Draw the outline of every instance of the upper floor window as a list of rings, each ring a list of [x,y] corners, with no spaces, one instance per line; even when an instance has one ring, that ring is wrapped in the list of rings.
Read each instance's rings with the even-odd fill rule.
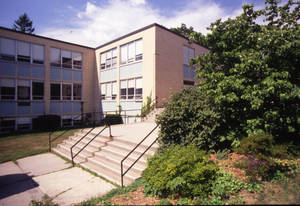
[[[82,86],[81,84],[63,83],[51,83],[50,86],[50,100],[81,100],[82,98]]]
[[[10,39],[4,38],[0,38],[0,59],[8,61],[13,61],[17,60],[19,62],[24,62],[38,64],[44,64],[45,54],[44,46],[30,43],[21,41],[18,41]]]
[[[120,63],[123,64],[124,64],[140,60],[142,60],[143,56],[142,51],[143,50],[142,43],[142,39],[140,39],[135,41],[134,41],[127,44],[121,46],[121,58]]]
[[[30,100],[30,81],[28,80],[18,80],[17,85],[18,85],[17,88],[17,92],[18,100]]]
[[[186,46],[184,46],[183,49],[183,73],[184,79],[194,79],[195,77],[195,69],[194,67],[190,67],[189,64],[191,59],[195,58],[195,53],[194,49],[190,48]]]
[[[0,96],[2,100],[14,100],[15,98],[15,80],[13,79],[0,79]]]
[[[105,52],[101,53],[100,58],[100,69],[104,69],[115,68],[117,64],[117,48],[112,48],[114,49],[111,49]]]
[[[81,69],[82,67],[82,53],[63,50],[55,48],[51,48],[50,53],[50,65],[53,66],[66,68]]]

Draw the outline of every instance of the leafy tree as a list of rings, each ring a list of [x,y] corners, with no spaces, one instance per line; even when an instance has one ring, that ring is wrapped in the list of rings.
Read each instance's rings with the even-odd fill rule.
[[[28,33],[33,34],[34,30],[35,30],[32,26],[32,21],[31,21],[26,13],[25,13],[21,15],[20,15],[18,19],[16,20],[15,21],[13,25],[13,30],[18,31],[25,33]]]
[[[271,134],[278,139],[290,137],[294,140],[299,136],[299,121],[300,115],[299,104],[300,100],[299,77],[300,42],[299,11],[299,4],[289,0],[284,6],[278,6],[277,0],[267,0],[265,9],[255,11],[252,5],[243,5],[243,14],[233,19],[229,19],[223,22],[219,19],[208,28],[213,32],[207,36],[207,41],[211,49],[210,53],[196,58],[194,62],[199,66],[197,77],[203,80],[199,83],[199,89],[205,96],[216,112],[218,112],[221,116],[218,123],[222,129],[218,135],[223,141],[228,140],[236,142],[237,138],[254,133],[261,133],[265,132]],[[259,25],[257,22],[257,17],[265,16],[266,25]]]
[[[185,25],[187,24],[182,23],[180,27],[174,28],[170,28],[170,30],[171,30],[186,37],[195,42],[199,44],[207,47],[208,46],[204,35],[202,33],[194,31],[194,29],[191,25],[189,28]]]

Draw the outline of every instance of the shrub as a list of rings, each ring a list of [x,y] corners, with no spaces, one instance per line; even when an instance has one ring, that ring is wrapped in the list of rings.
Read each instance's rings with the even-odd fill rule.
[[[144,103],[141,110],[141,115],[142,117],[146,117],[153,109],[154,111],[155,105],[155,103],[152,103],[152,97],[151,99],[152,94],[149,95],[151,96],[147,96],[146,101],[145,105]]]
[[[172,204],[169,200],[165,199],[161,199],[163,200],[159,200],[161,201],[157,204],[155,205],[172,205]]]
[[[205,151],[199,151],[195,145],[189,145],[185,147],[177,146],[165,150],[165,151],[158,153],[148,161],[148,166],[142,174],[145,186],[144,193],[149,194],[163,196],[171,196],[180,195],[180,197],[206,196],[210,192],[212,183],[213,183],[217,169],[215,165],[209,158]]]
[[[102,120],[104,124],[105,124],[109,123],[110,125],[119,124],[123,124],[123,122],[122,118],[120,114],[107,114],[103,120]]]
[[[215,149],[228,147],[227,140],[217,135],[216,134],[220,128],[218,123],[219,121],[219,114],[210,108],[210,104],[205,101],[205,98],[198,90],[184,89],[180,92],[172,95],[170,102],[166,104],[164,110],[157,119],[157,123],[161,126],[159,137],[160,145],[162,149],[177,145],[187,145],[191,143],[195,144],[200,149]]]
[[[61,119],[59,115],[42,115],[35,118],[33,120],[33,130],[37,130],[44,131],[53,130],[61,127]]]

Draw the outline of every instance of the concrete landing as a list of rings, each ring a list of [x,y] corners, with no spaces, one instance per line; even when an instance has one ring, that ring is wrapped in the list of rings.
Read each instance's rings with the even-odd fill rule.
[[[93,197],[102,195],[116,187],[109,183],[77,167],[70,168],[71,164],[65,161],[59,157],[51,153],[44,153],[46,154],[37,155],[17,160],[17,164],[10,162],[0,164],[0,206],[16,206],[14,205],[23,206],[28,206],[31,200],[41,201],[44,195],[48,195],[54,203],[61,205],[72,205],[89,199]]]

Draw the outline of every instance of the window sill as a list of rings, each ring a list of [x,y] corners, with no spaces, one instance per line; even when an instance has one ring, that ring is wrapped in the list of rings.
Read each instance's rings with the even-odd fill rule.
[[[139,60],[131,62],[127,63],[129,62],[122,64],[120,64],[120,67],[129,65],[142,62],[144,60],[142,59],[140,60]]]

